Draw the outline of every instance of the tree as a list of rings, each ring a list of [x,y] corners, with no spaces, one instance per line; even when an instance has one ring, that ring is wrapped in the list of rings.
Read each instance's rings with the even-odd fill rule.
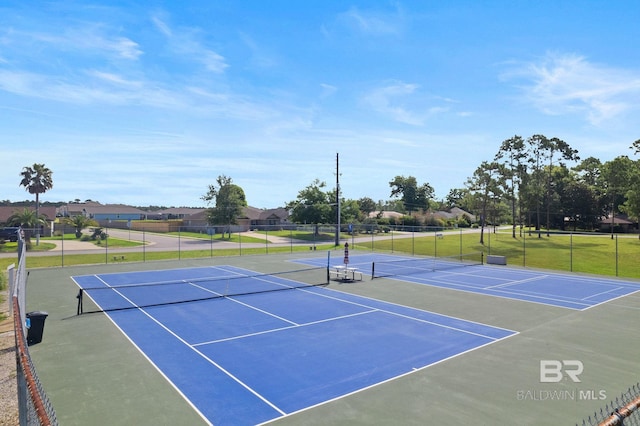
[[[627,214],[629,218],[637,221],[640,220],[640,192],[638,189],[640,186],[640,165],[636,161],[630,177],[630,185],[626,195],[626,200],[622,206],[620,206],[621,211]],[[639,238],[640,240],[640,233]]]
[[[626,194],[626,202],[621,206],[621,210],[627,214],[631,218],[640,221],[640,161],[635,161],[630,176],[630,183],[629,188]],[[634,149],[634,154],[640,153],[640,138],[632,144],[631,148]],[[639,240],[640,238],[640,232],[639,234]]]
[[[360,212],[366,217],[368,217],[370,213],[375,211],[377,209],[377,205],[375,201],[372,199],[368,197],[364,197],[357,200],[357,201]]]
[[[290,217],[293,222],[298,223],[307,223],[311,224],[328,223],[333,223],[332,204],[332,193],[335,197],[335,192],[331,193],[325,192],[326,182],[315,179],[310,185],[299,191],[297,199],[288,203],[286,207],[290,212]]]
[[[45,223],[45,219],[37,215],[35,211],[25,207],[22,210],[14,212],[7,220],[7,223],[11,226],[19,226],[26,229],[25,236],[28,240],[30,236],[30,232],[28,230],[33,228],[37,229]]]
[[[549,236],[550,228],[550,208],[552,201],[552,195],[551,190],[553,183],[552,175],[554,166],[555,154],[560,154],[559,163],[561,167],[565,166],[562,160],[566,160],[575,161],[579,160],[578,151],[572,148],[564,141],[558,138],[551,138],[545,147],[546,149],[546,158],[548,159],[547,172],[547,198],[546,202],[547,236]]]
[[[605,190],[605,194],[610,203],[611,229],[611,238],[614,239],[614,233],[615,215],[616,211],[624,201],[623,197],[630,188],[630,182],[634,166],[633,161],[626,156],[620,156],[611,161],[604,163],[601,174],[602,186]]]
[[[600,180],[602,165],[601,161],[594,157],[588,157],[582,161],[576,166],[572,170],[577,173],[580,180],[590,187],[595,188],[598,184]]]
[[[480,244],[484,244],[484,228],[486,221],[488,211],[489,203],[499,198],[502,194],[500,187],[502,183],[501,181],[503,174],[502,166],[495,162],[488,162],[484,161],[476,170],[471,178],[468,179],[467,184],[471,192],[475,193],[478,198],[480,204],[481,218]]]
[[[512,237],[516,239],[516,186],[520,187],[522,183],[522,175],[526,170],[523,163],[526,157],[525,142],[521,136],[515,135],[515,136],[502,142],[498,152],[495,157],[495,161],[506,158],[504,165],[505,169],[508,174],[506,178],[510,183],[507,188],[508,195],[511,202],[512,222]]]
[[[90,226],[98,226],[98,223],[94,220],[87,217],[83,215],[78,215],[70,217],[64,219],[65,223],[74,227],[75,229],[75,234],[76,238],[80,238],[82,235],[82,230]]]
[[[434,189],[427,183],[425,183],[419,187],[418,186],[416,178],[412,176],[407,177],[401,176],[396,176],[389,184],[391,188],[391,197],[401,196],[404,208],[410,213],[415,210],[421,209],[426,210],[429,206],[429,201],[434,197]]]
[[[597,220],[600,218],[597,199],[593,189],[587,185],[584,181],[573,179],[568,182],[563,191],[563,202],[568,216],[573,225],[574,232],[578,226],[585,229],[593,229]]]
[[[548,138],[543,135],[536,134],[527,139],[527,144],[529,147],[529,156],[528,161],[532,168],[532,174],[530,184],[534,186],[528,192],[535,198],[536,220],[536,229],[540,238],[540,209],[543,199],[546,203],[547,234],[549,237],[550,225],[550,208],[552,200],[551,187],[552,189],[552,175],[554,163],[556,159],[556,153],[560,155],[559,165],[563,165],[562,160],[568,160],[575,161],[579,159],[577,150],[572,149],[567,143],[557,138]]]
[[[39,212],[39,195],[44,193],[53,187],[52,175],[52,171],[43,164],[34,163],[32,167],[24,167],[21,173],[22,179],[20,183],[30,194],[35,194],[36,198],[36,208],[35,213],[38,218],[40,217]],[[40,226],[38,226],[36,232],[36,238],[37,244],[39,244],[40,232]]]
[[[208,209],[207,214],[207,220],[210,225],[222,225],[226,226],[230,237],[231,232],[230,225],[237,223],[237,219],[242,213],[247,204],[243,189],[239,186],[233,183],[231,178],[224,175],[219,175],[216,181],[217,185],[209,185],[208,192],[201,198],[209,204],[215,203],[215,207]]]

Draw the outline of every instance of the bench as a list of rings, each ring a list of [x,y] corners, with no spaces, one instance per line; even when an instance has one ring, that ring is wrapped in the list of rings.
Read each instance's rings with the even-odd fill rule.
[[[353,267],[348,267],[345,265],[338,265],[330,268],[329,272],[331,277],[335,277],[336,280],[347,281],[353,281],[358,280],[362,281],[362,274],[357,268]]]
[[[124,261],[125,260],[125,256],[123,255],[114,255],[113,257],[113,261],[117,261],[120,260]]]
[[[502,265],[507,265],[506,256],[488,255],[487,258],[487,264]]]

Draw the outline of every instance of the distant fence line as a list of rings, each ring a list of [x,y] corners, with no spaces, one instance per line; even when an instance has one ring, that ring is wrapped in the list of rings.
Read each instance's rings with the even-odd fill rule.
[[[569,232],[550,232],[519,228],[514,239],[510,228],[452,228],[421,226],[417,227],[367,224],[357,225],[342,224],[340,232],[340,245],[348,242],[353,249],[392,253],[401,253],[418,256],[448,256],[481,251],[488,255],[505,256],[509,265],[625,277],[640,278],[640,240],[637,235]],[[102,227],[103,232],[112,237],[100,241],[96,248],[83,252],[104,255],[95,262],[149,261],[157,259],[159,252],[164,252],[163,259],[189,257],[212,257],[220,254],[229,255],[264,254],[335,248],[336,225],[319,224],[260,226],[248,231],[225,226],[181,226],[167,232],[158,232],[153,222],[138,222],[138,229]],[[41,255],[56,256],[60,258],[59,266],[65,266],[64,257],[79,253],[66,247],[62,236],[75,233],[71,225],[59,225],[52,238],[57,248]],[[130,241],[128,248],[122,245],[122,240]]]

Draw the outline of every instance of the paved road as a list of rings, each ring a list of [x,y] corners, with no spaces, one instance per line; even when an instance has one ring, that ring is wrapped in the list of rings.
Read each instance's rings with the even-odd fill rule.
[[[265,243],[244,243],[228,242],[216,240],[145,232],[114,229],[109,229],[109,233],[112,237],[124,240],[138,241],[145,246],[111,248],[103,246],[97,246],[93,243],[75,240],[67,240],[59,243],[52,251],[33,253],[32,256],[59,256],[65,254],[93,254],[107,250],[109,254],[139,252],[143,251],[148,252],[177,251],[230,249],[238,250],[244,248],[260,248],[265,247]],[[286,238],[268,235],[269,242],[268,247],[289,246],[310,246],[314,244],[308,241],[292,240]],[[375,241],[386,239],[412,238],[415,234],[411,232],[396,232],[392,234],[381,234],[375,235]],[[345,239],[346,234],[341,234],[344,242],[362,242],[366,243],[372,241],[372,235],[367,235]],[[243,232],[243,236],[265,239],[265,233]],[[459,232],[468,233],[479,233],[480,229],[465,229],[456,231],[456,236]],[[16,253],[0,253],[0,257],[16,257]],[[417,234],[423,236],[430,234]],[[484,232],[490,232],[486,228]]]

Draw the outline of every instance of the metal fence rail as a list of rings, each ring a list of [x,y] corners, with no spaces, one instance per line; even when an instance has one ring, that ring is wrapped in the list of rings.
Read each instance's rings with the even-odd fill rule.
[[[19,240],[18,268],[10,274],[14,278],[11,284],[12,310],[14,324],[16,347],[16,361],[17,371],[16,378],[17,382],[20,426],[57,426],[58,424],[55,412],[40,382],[31,358],[27,344],[26,309],[25,299],[27,278],[26,265],[26,246],[23,240]]]
[[[581,424],[575,426],[640,426],[640,383],[636,383],[625,392],[602,408],[591,416],[583,420]]]
[[[483,230],[470,228],[451,228],[428,226],[419,227],[399,225],[350,224],[341,226],[339,235],[341,244],[347,242],[354,249],[437,257],[482,251],[487,255],[504,256],[509,265],[633,278],[640,277],[640,240],[637,234],[606,234],[595,232],[539,232],[521,227],[513,238],[510,228],[487,227]],[[127,261],[146,261],[203,257],[282,253],[290,253],[301,250],[334,249],[338,227],[334,224],[295,224],[267,226],[263,225],[250,229],[203,226],[176,226],[161,233],[152,224],[140,223],[135,229],[118,227],[114,221],[110,227],[101,227],[98,238],[90,239],[90,235],[95,229],[87,229],[83,235],[86,246],[92,250],[77,251],[73,227],[66,225],[57,227],[54,235],[43,241],[57,245],[54,250],[40,251],[37,255],[53,257],[48,266],[66,266],[75,264],[81,260],[73,258],[77,255],[84,255],[84,263],[113,263]]]

